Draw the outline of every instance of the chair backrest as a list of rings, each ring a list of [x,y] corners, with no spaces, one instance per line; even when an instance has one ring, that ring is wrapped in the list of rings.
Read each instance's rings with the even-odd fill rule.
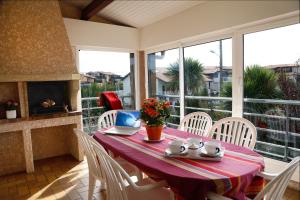
[[[293,174],[299,165],[300,161],[300,157],[299,156],[295,158],[288,164],[288,165],[279,175],[269,182],[263,190],[258,194],[256,196],[254,200],[260,200],[264,198],[268,200],[281,200],[288,185],[290,179]]]
[[[112,111],[108,111],[104,113],[99,117],[98,122],[98,130],[105,129],[103,128],[108,128],[114,126],[116,119],[117,110],[110,110]]]
[[[107,185],[107,194],[108,200],[128,200],[127,192],[126,191],[126,187],[129,185],[133,186],[133,188],[137,188],[140,186],[138,186],[131,180],[129,175],[127,173],[116,161],[111,158],[105,150],[98,142],[94,141],[90,141],[93,147],[93,149],[97,156],[99,160],[99,163],[100,167],[103,171]]]
[[[203,112],[194,112],[185,116],[183,120],[182,120],[178,129],[183,131],[187,131],[187,132],[203,136],[207,136],[211,127],[212,127],[212,120],[210,116],[207,113]]]
[[[257,134],[256,127],[248,120],[243,118],[233,117],[228,117],[222,119],[218,121],[214,124],[209,132],[209,137],[222,141],[234,144],[252,149],[254,148],[256,142]]]
[[[79,129],[76,129],[75,127],[74,131],[78,138],[80,145],[82,146],[87,159],[88,164],[89,172],[90,173],[99,179],[100,179],[104,176],[103,175],[101,172],[101,168],[100,170],[99,167],[98,162],[92,147],[90,144],[89,140],[91,139],[91,136]]]

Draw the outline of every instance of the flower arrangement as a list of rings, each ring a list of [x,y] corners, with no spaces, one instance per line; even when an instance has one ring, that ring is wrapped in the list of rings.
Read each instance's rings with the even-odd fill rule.
[[[19,105],[19,103],[13,100],[9,100],[5,103],[5,107],[7,111],[14,110],[16,110]]]
[[[141,110],[140,109],[141,115],[141,119],[149,126],[159,126],[163,125],[167,117],[168,118],[170,115],[170,102],[166,101],[160,101],[154,98],[149,98],[144,100]]]

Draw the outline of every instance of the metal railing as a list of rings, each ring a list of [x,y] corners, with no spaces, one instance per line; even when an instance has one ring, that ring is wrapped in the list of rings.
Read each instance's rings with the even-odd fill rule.
[[[295,156],[290,156],[289,153],[293,155],[300,155],[300,146],[300,133],[291,131],[290,126],[291,122],[300,124],[300,116],[290,116],[290,106],[300,106],[300,101],[284,100],[260,99],[245,98],[244,103],[269,104],[280,105],[285,112],[283,116],[279,115],[272,115],[263,113],[249,112],[243,112],[245,118],[263,118],[272,121],[281,120],[281,130],[278,130],[273,127],[261,127],[257,126],[258,136],[269,134],[276,134],[278,138],[282,138],[283,141],[279,141],[279,144],[273,143],[269,141],[265,141],[259,137],[256,144],[255,151],[265,155],[286,161],[293,158]],[[88,97],[82,98],[83,112],[83,125],[85,130],[90,133],[94,132],[97,128],[98,117],[104,112],[103,107],[98,107],[96,102],[100,97]],[[220,106],[221,102],[231,102],[233,98],[223,97],[192,96],[185,96],[185,100],[191,100],[208,101],[210,106],[206,108],[189,106],[185,107],[185,110],[196,111],[201,111],[213,113],[220,113],[231,114],[232,110],[227,110]],[[179,99],[179,95],[157,95],[158,98],[169,99]],[[180,117],[179,113],[172,113],[171,117],[179,122]],[[289,143],[291,137],[295,138],[295,147],[290,146]],[[170,126],[176,128],[179,124],[172,121],[167,123]],[[125,98],[131,98],[131,96],[120,96],[123,103]],[[179,110],[180,105],[172,105],[173,108]],[[283,155],[279,153],[283,151]]]
[[[284,145],[280,144],[276,144],[269,141],[263,141],[259,136],[255,149],[256,151],[265,155],[277,158],[286,161],[298,155],[300,155],[300,134],[298,131],[293,133],[290,129],[291,122],[298,123],[300,128],[300,113],[295,116],[290,116],[291,112],[290,111],[290,106],[300,106],[300,101],[290,100],[282,100],[262,99],[244,98],[244,103],[263,104],[271,104],[283,107],[281,111],[284,111],[284,115],[276,115],[264,114],[253,112],[244,112],[244,117],[249,118],[263,118],[272,121],[278,120],[285,121],[280,123],[282,130],[278,130],[273,127],[264,127],[264,128],[257,126],[258,136],[265,134],[263,133],[272,134],[279,134],[278,137],[284,140],[278,142],[280,143],[284,142]],[[219,97],[197,96],[185,96],[185,100],[197,100],[210,102],[209,103],[210,106],[206,108],[187,106],[186,105],[185,110],[210,112],[213,113],[213,112],[231,114],[233,111],[223,109],[221,105],[217,106],[214,102],[220,103],[221,102],[231,102],[233,98],[225,97]],[[158,98],[169,99],[179,99],[179,95],[157,95]],[[291,137],[295,138],[295,147],[291,147],[289,144]],[[279,149],[279,151],[283,151],[283,155],[277,152],[271,152],[270,149],[274,149]],[[172,117],[179,117],[179,113],[176,115],[172,115]],[[289,156],[289,153],[295,155],[295,156]],[[269,150],[263,150],[265,149],[269,149]],[[263,149],[262,147],[266,147]]]

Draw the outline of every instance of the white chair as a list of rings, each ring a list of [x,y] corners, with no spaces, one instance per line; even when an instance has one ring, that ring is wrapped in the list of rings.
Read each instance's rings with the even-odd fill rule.
[[[256,141],[257,135],[256,127],[248,120],[243,118],[233,117],[228,117],[220,120],[215,123],[210,130],[208,136],[215,139],[237,145],[250,148],[251,149],[253,149],[255,145]]]
[[[109,128],[115,125],[117,112],[119,110],[111,110],[104,113],[99,117],[98,122],[98,130],[101,130]],[[127,172],[132,171],[135,173],[138,173],[137,176],[139,180],[142,179],[142,174],[137,167],[128,162],[122,158],[120,157],[115,157],[111,151],[109,151],[109,154],[116,159],[117,159],[117,162],[123,166],[124,168],[126,164],[127,166],[126,168]]]
[[[94,188],[95,188],[96,180],[99,180],[101,184],[101,190],[105,189],[105,182],[103,178],[104,177],[100,168],[99,167],[98,162],[96,158],[93,154],[94,154],[94,152],[91,145],[90,146],[89,139],[92,136],[90,136],[79,129],[74,129],[74,131],[78,138],[80,145],[82,146],[87,160],[89,172],[89,179],[88,198],[90,200],[92,200]]]
[[[98,122],[98,130],[100,130],[112,127],[115,123],[116,119],[117,110],[111,110],[109,111],[108,111],[104,113],[99,117]]]
[[[163,200],[174,199],[173,193],[168,189],[164,187],[167,186],[165,181],[158,182],[154,182],[150,179],[144,179],[140,182],[135,183],[126,172],[115,160],[111,158],[100,144],[92,140],[90,141],[99,160],[100,167],[103,171],[107,184],[107,199],[110,200],[154,200],[152,199],[159,200]]]
[[[203,112],[194,112],[185,116],[183,120],[182,120],[178,129],[184,131],[194,134],[202,136],[207,136],[207,135],[209,131],[212,126],[212,120],[210,116],[207,113]]]
[[[278,174],[270,174],[263,172],[262,172],[258,175],[260,175],[268,179],[272,179],[265,187],[261,192],[257,194],[254,200],[259,200],[263,199],[268,200],[280,200],[284,199],[282,198],[287,187],[290,179],[293,174],[296,170],[300,163],[300,157],[295,157],[282,172]],[[229,200],[230,198],[225,197],[215,193],[208,193],[208,199],[215,200]]]
[[[102,169],[99,168],[98,160],[97,159],[89,141],[94,139],[86,133],[79,129],[74,129],[74,131],[78,138],[80,145],[82,146],[86,156],[89,170],[89,182],[88,199],[91,200],[93,195],[94,187],[95,189],[96,180],[100,181],[101,185],[100,189],[105,191],[105,181],[103,178]],[[124,160],[119,158],[115,158],[118,162],[120,164],[124,167],[129,174],[134,175],[136,176],[138,180],[142,180],[142,175],[140,171],[139,171],[137,167],[129,163]]]

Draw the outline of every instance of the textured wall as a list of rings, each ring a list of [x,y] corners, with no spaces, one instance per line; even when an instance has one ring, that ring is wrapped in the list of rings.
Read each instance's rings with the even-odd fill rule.
[[[73,140],[74,134],[72,129],[75,127],[72,125],[65,125],[67,126],[49,127],[45,128],[33,129],[31,132],[32,141],[33,155],[34,160],[38,160],[40,159],[58,156],[68,154],[70,153],[71,140]]]
[[[1,133],[0,136],[0,159],[1,157],[0,166],[0,175],[8,174],[13,173],[19,171],[24,171],[25,169],[25,164],[24,151],[22,135],[21,131],[17,132],[13,132]]]
[[[60,11],[59,4],[56,0],[43,1],[31,0],[33,1],[26,0],[22,1],[16,0],[5,0],[0,2],[0,58],[0,74],[9,74],[16,75],[20,74],[24,75],[37,74],[52,74],[73,73],[77,72],[70,44]]]

